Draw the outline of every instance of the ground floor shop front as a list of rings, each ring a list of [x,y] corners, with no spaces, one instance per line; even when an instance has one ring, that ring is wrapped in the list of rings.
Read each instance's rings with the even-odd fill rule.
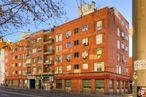
[[[5,78],[5,82],[4,82],[6,86],[20,88],[27,88],[27,82],[28,84],[27,77],[25,76],[20,76],[16,77],[11,77]]]
[[[56,75],[55,78],[55,89],[58,90],[62,90],[68,92],[86,93],[95,93],[99,95],[108,94],[119,94],[127,92],[130,90],[130,81],[129,83],[128,77],[111,74],[107,75],[109,74],[104,75],[106,74],[95,75],[97,74],[89,75],[88,76],[84,74],[74,74],[72,75]]]
[[[35,89],[39,89],[50,90],[53,84],[54,79],[53,75],[30,75],[27,77],[28,81],[28,88]]]

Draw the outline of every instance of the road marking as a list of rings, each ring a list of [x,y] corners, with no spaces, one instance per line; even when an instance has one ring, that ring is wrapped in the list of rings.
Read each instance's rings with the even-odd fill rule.
[[[15,92],[3,91],[5,90],[0,90],[1,93],[4,93],[17,95],[25,96],[32,97],[42,97],[44,96],[39,96],[27,94],[19,93]]]

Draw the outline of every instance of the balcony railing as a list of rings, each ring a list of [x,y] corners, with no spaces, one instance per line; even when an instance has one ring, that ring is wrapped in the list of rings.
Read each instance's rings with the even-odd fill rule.
[[[26,55],[26,58],[30,58],[31,55]]]
[[[53,54],[53,50],[46,50],[45,49],[44,54],[48,55],[46,54]]]
[[[52,39],[48,39],[44,40],[44,44],[50,44],[54,42],[54,41],[53,37]]]
[[[27,71],[27,74],[31,74],[31,72]]]
[[[44,64],[53,64],[55,62],[52,60],[45,60]]]
[[[26,63],[25,65],[28,67],[29,66],[31,66],[31,63]]]

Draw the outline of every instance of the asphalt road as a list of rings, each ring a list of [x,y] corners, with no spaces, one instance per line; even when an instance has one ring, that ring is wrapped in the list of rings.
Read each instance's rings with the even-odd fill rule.
[[[14,89],[10,88],[0,87],[0,97],[122,97],[120,96],[112,96],[114,95],[108,96],[109,95],[105,96],[99,96],[96,94],[97,95],[93,94],[95,95],[91,94],[82,94],[72,93],[68,93],[56,91],[49,91],[37,90],[23,89]]]

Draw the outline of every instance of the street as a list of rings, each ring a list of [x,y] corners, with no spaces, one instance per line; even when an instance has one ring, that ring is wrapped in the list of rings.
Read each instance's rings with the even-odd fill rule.
[[[114,95],[108,96],[109,95],[105,96],[99,96],[96,94],[97,95],[93,94],[82,94],[72,93],[68,93],[56,91],[48,91],[38,90],[34,90],[30,89],[32,90],[28,89],[13,89],[4,87],[0,87],[0,97],[122,97],[120,96],[112,96]]]

